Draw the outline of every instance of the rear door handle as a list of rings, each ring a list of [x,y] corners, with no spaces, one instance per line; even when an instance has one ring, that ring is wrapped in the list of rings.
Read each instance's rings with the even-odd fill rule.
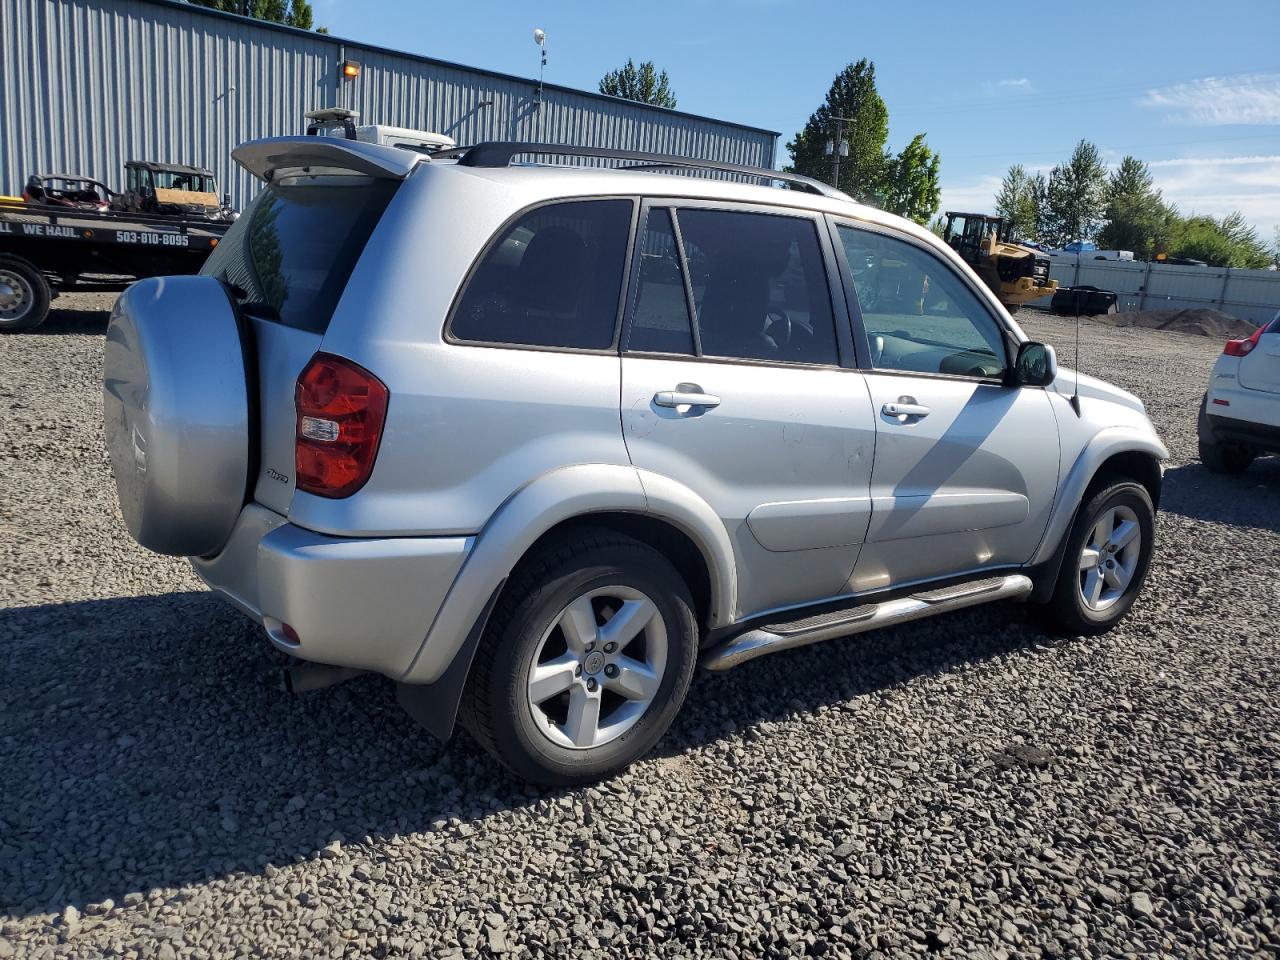
[[[886,416],[895,417],[922,418],[928,415],[931,411],[929,407],[915,402],[913,398],[902,398],[896,402],[888,402],[883,405],[882,411]]]
[[[699,392],[687,392],[686,391],[663,391],[655,394],[653,400],[658,407],[675,408],[682,406],[693,406],[711,408],[718,406],[721,402],[719,397]]]

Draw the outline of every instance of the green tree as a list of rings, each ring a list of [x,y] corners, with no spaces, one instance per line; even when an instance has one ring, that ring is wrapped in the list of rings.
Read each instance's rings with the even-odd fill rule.
[[[1202,260],[1212,266],[1259,269],[1266,268],[1273,258],[1253,227],[1248,224],[1242,213],[1236,211],[1219,220],[1206,215],[1188,217],[1177,223],[1167,251],[1175,256]]]
[[[285,22],[292,26],[302,29],[309,30],[313,28],[313,13],[311,5],[307,0],[291,0],[290,9]]]
[[[1036,179],[1029,175],[1021,164],[1015,164],[1010,167],[1003,180],[995,202],[995,212],[1006,221],[1006,233],[1010,238],[1033,240],[1038,240],[1041,219]]]
[[[313,25],[313,12],[309,0],[189,0],[194,4],[205,7],[310,30]],[[319,32],[329,32],[322,28]]]
[[[925,134],[920,133],[898,155],[887,159],[884,177],[883,209],[925,225],[938,210],[940,201],[939,168],[940,164],[939,156],[928,147],[925,141]]]
[[[668,74],[665,70],[658,71],[652,61],[645,61],[637,67],[630,58],[620,69],[606,73],[599,83],[599,91],[604,94],[671,109],[677,107],[677,100],[670,86]]]
[[[834,160],[826,151],[827,143],[841,136],[848,145],[848,156],[841,157],[838,188],[864,202],[879,204],[885,192],[887,167],[890,158],[886,150],[888,135],[888,111],[876,88],[874,63],[865,58],[846,66],[834,80],[823,103],[811,115],[804,128],[786,145],[792,159],[789,170],[830,183]]]
[[[1067,163],[1054,167],[1050,174],[1047,187],[1048,221],[1048,242],[1059,245],[1079,239],[1092,240],[1102,224],[1106,201],[1107,173],[1097,147],[1083,138],[1077,145]]]
[[[1272,246],[1271,250],[1272,264],[1276,269],[1280,270],[1280,225],[1276,225],[1273,229],[1274,233]]]
[[[1107,184],[1104,218],[1106,223],[1098,235],[1098,245],[1104,248],[1129,250],[1142,257],[1149,257],[1169,243],[1176,221],[1176,215],[1164,202],[1145,163],[1127,155],[1112,173]]]

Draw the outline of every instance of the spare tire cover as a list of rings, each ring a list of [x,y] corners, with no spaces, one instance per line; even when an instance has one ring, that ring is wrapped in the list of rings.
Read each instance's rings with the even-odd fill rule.
[[[140,544],[156,552],[184,556],[206,556],[218,552],[228,540],[245,500],[248,479],[250,440],[249,404],[244,352],[236,316],[227,294],[216,278],[200,276],[146,278],[130,286],[117,301],[107,331],[104,355],[104,421],[106,440],[122,512],[129,532]]]

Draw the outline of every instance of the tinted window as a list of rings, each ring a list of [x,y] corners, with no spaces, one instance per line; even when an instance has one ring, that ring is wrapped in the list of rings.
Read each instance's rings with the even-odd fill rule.
[[[839,363],[828,285],[815,225],[812,220],[773,215],[684,208],[677,213],[694,298],[701,352],[707,356],[823,364]]]
[[[356,178],[352,185],[270,185],[256,197],[215,248],[200,272],[220,278],[244,291],[244,301],[266,308],[257,314],[293,327],[323,334],[360,254],[398,184],[394,181]]]
[[[927,251],[908,242],[869,231],[841,225],[839,233],[849,265],[871,352],[872,366],[884,369],[998,378],[1005,367],[1005,348],[1001,330],[994,318],[951,267]]]
[[[670,213],[667,209],[653,209],[648,213],[646,229],[640,237],[639,266],[637,292],[628,345],[630,350],[675,354],[694,354],[694,345],[690,327],[687,296]]]
[[[472,341],[575,348],[608,348],[613,342],[632,208],[631,200],[565,202],[535,209],[508,228],[488,251],[469,282],[453,318],[451,332],[456,338]]]

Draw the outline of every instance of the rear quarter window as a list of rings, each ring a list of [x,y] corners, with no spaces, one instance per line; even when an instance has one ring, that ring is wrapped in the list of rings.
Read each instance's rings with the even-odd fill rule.
[[[258,308],[257,315],[292,327],[323,334],[362,251],[396,189],[399,181],[350,177],[350,183],[269,185],[256,197],[211,254],[201,272],[216,277],[243,291],[242,303]]]
[[[511,223],[486,250],[471,276],[454,311],[449,331],[452,338],[465,342],[581,349],[605,349],[613,345],[633,204],[631,200],[592,200],[559,203],[536,208]]]

